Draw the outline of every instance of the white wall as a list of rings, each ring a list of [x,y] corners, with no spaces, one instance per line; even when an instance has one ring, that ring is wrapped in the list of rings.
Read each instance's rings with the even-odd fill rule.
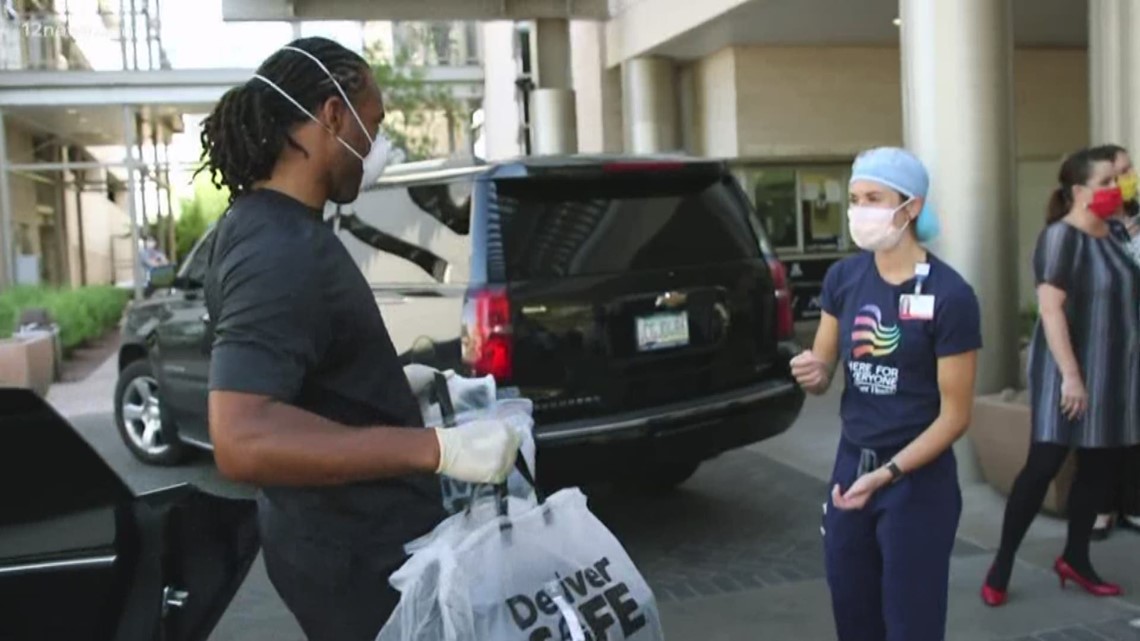
[[[885,144],[897,145],[902,143],[902,122],[899,54],[894,48],[748,47],[735,49],[736,65],[737,104],[740,110],[738,136],[741,156],[828,155],[852,155],[869,146]]]
[[[65,217],[67,229],[67,248],[71,283],[76,286],[81,284],[80,260],[85,261],[88,285],[109,284],[133,278],[129,270],[131,265],[129,257],[130,242],[114,238],[130,232],[128,216],[123,206],[107,199],[105,191],[92,188],[79,194],[82,204],[84,252],[81,252],[78,213],[75,190],[69,188],[64,197]],[[102,180],[102,171],[88,171],[88,178],[93,181]],[[119,270],[124,273],[116,273],[116,260],[120,263]]]
[[[722,51],[694,63],[694,123],[695,151],[703,155],[769,159],[778,158],[848,159],[860,150],[877,145],[902,145],[900,57],[896,47],[741,47]],[[1020,302],[1024,306],[1033,300],[1030,258],[1037,235],[1044,224],[1044,203],[1055,182],[1056,169],[1063,155],[1088,144],[1089,119],[1087,53],[1078,49],[1018,49],[1014,56],[1014,90],[1017,148],[1017,199]]]

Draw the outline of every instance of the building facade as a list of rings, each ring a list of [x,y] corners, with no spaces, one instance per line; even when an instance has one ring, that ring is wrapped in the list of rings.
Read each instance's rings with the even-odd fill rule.
[[[177,185],[197,161],[197,146],[184,158],[172,158],[171,145],[180,137],[198,141],[195,125],[227,89],[247,81],[253,68],[212,68],[207,64],[173,65],[169,52],[172,34],[186,47],[187,37],[163,22],[173,8],[184,11],[169,0],[10,0],[0,16],[0,190],[0,289],[14,285],[78,286],[92,284],[133,285],[139,294],[143,278],[137,253],[150,240],[174,256],[174,219],[178,216]],[[448,108],[425,114],[403,128],[419,155],[470,155],[474,142],[470,120],[482,101],[481,31],[468,21],[359,21],[341,26],[334,36],[358,52],[394,59],[405,77],[417,79],[424,95],[449,96]],[[324,34],[325,23],[283,23],[275,36],[259,39],[266,55],[295,37]],[[191,36],[188,48],[201,51],[200,33]]]

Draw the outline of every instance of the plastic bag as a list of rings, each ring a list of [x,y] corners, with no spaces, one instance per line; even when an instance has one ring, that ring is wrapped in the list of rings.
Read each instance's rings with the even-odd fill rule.
[[[499,514],[494,501],[479,499],[469,509],[445,520],[433,532],[409,546],[413,556],[391,578],[391,585],[401,593],[401,600],[378,636],[378,641],[616,641],[660,641],[664,639],[654,595],[618,540],[588,509],[585,496],[578,489],[566,489],[543,501],[509,497],[505,515]]]
[[[519,434],[521,442],[520,453],[527,465],[526,470],[536,471],[536,447],[533,435],[533,403],[527,399],[498,399],[494,377],[465,378],[450,372],[435,372],[432,393],[419,396],[425,425],[431,427],[451,427],[473,421],[494,418],[507,423]],[[454,514],[466,508],[479,490],[475,485],[441,476],[444,507],[449,513]],[[533,488],[519,472],[515,471],[507,479],[507,491],[509,495],[526,499],[534,498]]]

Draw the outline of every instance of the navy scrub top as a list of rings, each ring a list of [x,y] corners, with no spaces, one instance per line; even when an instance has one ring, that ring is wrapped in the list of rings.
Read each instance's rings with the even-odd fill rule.
[[[953,269],[928,251],[929,275],[923,280],[922,293],[935,295],[934,317],[930,320],[899,320],[899,296],[915,292],[916,278],[896,286],[885,281],[879,273],[872,252],[862,252],[833,264],[825,277],[821,299],[822,310],[838,319],[840,330],[840,359],[845,371],[845,386],[840,407],[844,438],[861,448],[884,449],[905,446],[938,419],[941,407],[936,361],[940,358],[977,350],[982,346],[979,303],[971,286]]]

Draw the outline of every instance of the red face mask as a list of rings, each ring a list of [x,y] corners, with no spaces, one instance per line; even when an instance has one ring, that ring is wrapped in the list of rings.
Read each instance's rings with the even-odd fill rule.
[[[1094,192],[1093,198],[1088,207],[1089,211],[1101,219],[1106,219],[1112,216],[1119,210],[1123,203],[1122,193],[1120,187],[1111,187],[1098,190]]]

